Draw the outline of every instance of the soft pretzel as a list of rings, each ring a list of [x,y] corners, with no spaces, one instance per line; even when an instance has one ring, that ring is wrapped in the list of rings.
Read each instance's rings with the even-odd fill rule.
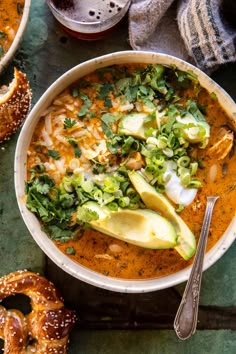
[[[67,346],[69,333],[75,323],[76,318],[74,312],[65,308],[62,299],[54,285],[45,278],[35,273],[27,271],[18,271],[5,276],[0,279],[0,300],[12,295],[19,293],[29,296],[32,310],[29,314],[24,317],[20,311],[14,310],[7,311],[4,307],[0,306],[0,336],[4,341],[4,354],[24,354],[28,353],[47,354],[65,354],[67,351]]]
[[[0,337],[4,339],[4,353],[13,353],[13,347],[14,349],[14,353],[21,354],[25,354],[25,350],[27,341],[27,335],[26,322],[23,314],[19,311],[15,310],[11,310],[7,311],[3,306],[0,306]]]
[[[30,86],[27,78],[25,74],[15,68],[14,71],[14,78],[9,86],[2,86],[0,89],[0,143],[9,138],[20,126],[26,117],[29,111],[31,102],[31,95],[32,97]]]

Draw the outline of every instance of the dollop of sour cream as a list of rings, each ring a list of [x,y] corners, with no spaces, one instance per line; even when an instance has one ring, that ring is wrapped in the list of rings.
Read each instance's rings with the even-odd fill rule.
[[[177,176],[175,171],[173,170],[168,169],[165,173],[164,175],[164,179],[166,179],[165,188],[165,192],[168,198],[177,204],[181,204],[185,206],[191,204],[196,196],[197,192],[197,189],[189,188],[184,187],[181,183],[181,179]]]

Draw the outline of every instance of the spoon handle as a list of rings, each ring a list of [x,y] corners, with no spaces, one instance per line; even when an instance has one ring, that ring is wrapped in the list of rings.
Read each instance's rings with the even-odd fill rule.
[[[213,209],[218,196],[207,197],[207,202],[203,224],[195,257],[190,276],[188,281],[178,310],[174,322],[174,328],[177,335],[180,339],[185,340],[195,333],[197,325],[199,300],[201,283],[203,263],[209,229],[212,216]]]

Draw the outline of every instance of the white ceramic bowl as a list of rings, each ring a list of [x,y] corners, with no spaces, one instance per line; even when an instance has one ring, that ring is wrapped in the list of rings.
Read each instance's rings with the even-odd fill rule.
[[[185,281],[188,279],[190,272],[190,267],[168,276],[157,279],[147,280],[122,280],[109,277],[99,274],[82,266],[70,259],[60,251],[42,230],[37,219],[26,207],[24,202],[24,182],[26,179],[26,168],[27,150],[30,143],[33,132],[40,116],[45,109],[49,106],[53,98],[68,86],[80,78],[96,69],[115,64],[130,63],[159,63],[167,66],[175,64],[178,68],[184,71],[191,70],[197,75],[202,86],[208,89],[208,91],[216,93],[220,103],[224,108],[231,120],[234,126],[236,126],[236,105],[227,93],[205,74],[195,67],[177,58],[167,55],[147,52],[125,51],[106,55],[80,64],[67,72],[57,80],[51,86],[40,99],[31,112],[26,120],[19,137],[16,149],[15,160],[15,189],[19,207],[23,218],[30,232],[35,240],[48,257],[58,265],[62,269],[78,279],[99,287],[118,292],[128,292],[133,293],[154,291],[170,287]],[[236,217],[234,217],[226,232],[212,249],[206,254],[204,264],[204,271],[218,260],[230,246],[236,238]]]
[[[0,63],[0,74],[2,71],[10,61],[14,55],[21,41],[28,22],[30,8],[31,0],[25,0],[24,8],[22,18],[20,24],[20,25],[13,41],[9,49],[3,57],[1,58]]]

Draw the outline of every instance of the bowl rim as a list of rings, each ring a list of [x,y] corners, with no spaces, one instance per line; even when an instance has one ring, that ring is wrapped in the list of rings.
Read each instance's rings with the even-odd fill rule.
[[[63,270],[78,279],[95,286],[116,292],[133,293],[141,293],[154,291],[168,288],[181,283],[187,280],[190,274],[191,266],[173,274],[160,278],[139,280],[114,278],[100,274],[87,268],[72,260],[60,251],[56,246],[42,230],[36,216],[27,209],[24,200],[24,183],[26,175],[25,161],[26,161],[27,148],[32,136],[35,127],[42,113],[48,106],[54,97],[71,84],[96,68],[100,68],[119,63],[159,63],[167,66],[175,64],[182,70],[192,70],[198,77],[200,84],[208,89],[208,91],[215,92],[220,102],[229,116],[235,124],[236,118],[236,104],[225,90],[199,69],[181,59],[165,54],[146,51],[121,51],[113,53],[107,54],[81,63],[67,71],[54,82],[44,93],[35,105],[28,116],[21,131],[16,145],[14,167],[14,179],[16,196],[21,215],[29,231],[37,244],[48,257]],[[220,259],[236,238],[236,214],[232,220],[226,231],[219,240],[207,253],[204,260],[203,271],[207,269]]]
[[[17,31],[14,39],[10,47],[6,53],[2,58],[0,61],[0,74],[3,70],[8,64],[13,57],[21,41],[28,23],[29,16],[31,3],[31,0],[25,0],[23,14]]]

